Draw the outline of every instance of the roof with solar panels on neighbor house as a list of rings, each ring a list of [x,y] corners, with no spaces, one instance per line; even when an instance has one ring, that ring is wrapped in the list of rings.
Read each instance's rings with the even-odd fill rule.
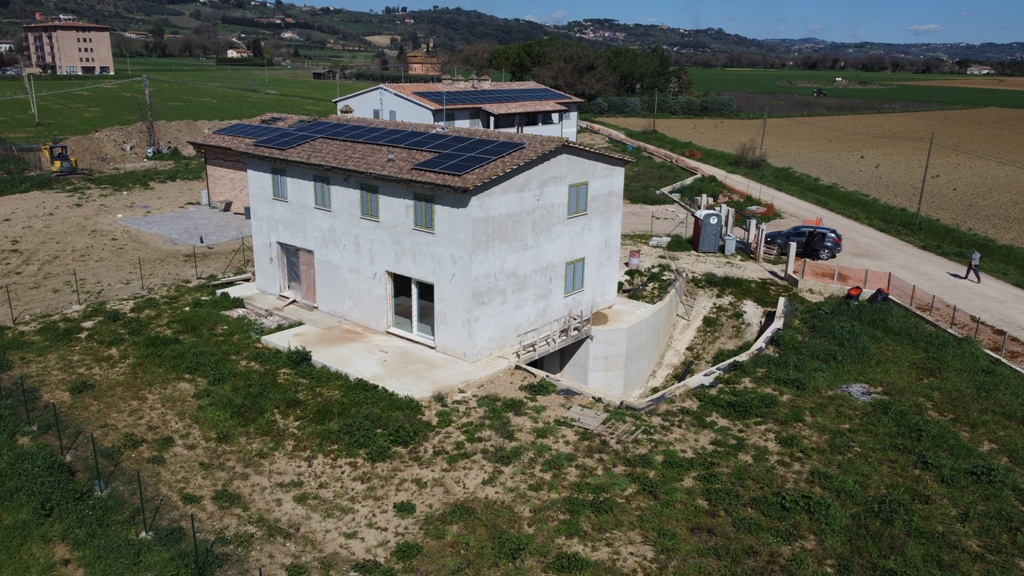
[[[563,147],[628,163],[634,161],[627,156],[587,147],[560,137],[483,130],[468,128],[444,128],[436,125],[336,116],[321,118],[274,114],[228,125],[189,142],[198,150],[217,148],[233,150],[245,156],[288,162],[460,190],[469,190]]]
[[[503,82],[491,82],[485,77],[477,78],[473,77],[468,80],[444,81],[437,83],[386,83],[335,99],[335,104],[369,92],[383,89],[435,111],[462,109],[480,109],[496,115],[536,112],[559,112],[567,110],[566,104],[582,104],[584,100],[531,81]]]

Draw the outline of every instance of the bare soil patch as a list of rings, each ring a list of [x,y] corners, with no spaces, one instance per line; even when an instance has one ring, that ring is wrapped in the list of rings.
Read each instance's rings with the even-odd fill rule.
[[[128,169],[146,161],[146,149],[150,140],[144,123],[139,123],[127,126],[117,126],[104,129],[89,135],[73,137],[67,140],[70,154],[77,158],[81,167],[99,171],[117,168]],[[154,134],[159,150],[175,148],[188,157],[196,152],[187,144],[188,140],[193,139],[230,123],[221,121],[188,121],[172,122],[160,121],[154,123]]]
[[[1018,203],[1024,184],[1024,139],[1019,138],[1019,127],[1024,125],[1024,110],[991,108],[985,109],[827,117],[769,119],[763,136],[769,162],[798,171],[913,211],[917,209],[931,133],[936,134],[926,180],[922,213],[967,230],[979,232],[1009,244],[1023,246],[1024,214]],[[658,120],[657,129],[667,135],[714,149],[733,152],[744,142],[761,140],[761,120],[691,119]],[[649,119],[612,118],[607,121],[631,129],[650,129]]]
[[[900,84],[923,85],[936,86],[978,88],[1016,90],[1024,90],[1024,77],[999,77],[977,76],[975,77],[958,77],[954,79],[944,80],[934,80],[919,82],[897,83]]]

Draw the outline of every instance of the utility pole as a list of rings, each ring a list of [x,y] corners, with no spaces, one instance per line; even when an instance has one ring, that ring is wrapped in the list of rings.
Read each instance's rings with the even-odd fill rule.
[[[145,99],[147,119],[146,123],[148,139],[150,148],[154,148],[156,145],[151,102],[149,86],[149,80],[148,75],[143,75],[144,99]]]
[[[765,136],[766,132],[767,110],[766,110],[763,118],[762,127],[762,132],[760,146],[760,150],[763,154]]]
[[[656,88],[655,90],[654,113],[652,120],[652,131],[656,131],[656,123],[658,103],[658,93]]]
[[[38,105],[35,92],[34,85],[34,76],[29,77],[30,86],[31,104],[32,110],[34,114],[35,119],[35,123],[38,127],[39,121]]]
[[[928,171],[934,138],[934,131],[933,131],[930,138],[924,173],[922,180],[918,204],[914,224],[917,227],[922,207]]]

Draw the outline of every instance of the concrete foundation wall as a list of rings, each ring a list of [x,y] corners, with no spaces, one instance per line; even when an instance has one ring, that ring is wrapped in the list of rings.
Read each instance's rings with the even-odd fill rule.
[[[672,332],[679,304],[677,295],[674,290],[665,299],[653,306],[622,299],[606,313],[616,314],[616,306],[628,309],[628,321],[612,321],[606,325],[593,327],[592,337],[568,362],[561,375],[585,386],[599,396],[618,399],[624,399],[634,394],[647,380],[662,357]]]
[[[613,303],[618,276],[619,236],[624,168],[615,160],[562,148],[543,160],[519,169],[472,194],[444,191],[315,170],[294,165],[272,165],[263,160],[250,160],[249,175],[256,285],[262,292],[277,293],[286,288],[280,243],[313,251],[315,263],[316,304],[321,310],[380,331],[389,329],[389,273],[396,273],[434,285],[435,347],[442,352],[471,362],[514,347],[521,333],[565,316],[570,310],[590,312]],[[434,233],[414,229],[414,192],[434,197]],[[589,181],[589,214],[567,218],[568,185]],[[586,258],[584,290],[569,296],[564,295],[565,263],[576,258]],[[377,185],[379,192],[379,221],[360,217],[360,184]],[[314,208],[313,175],[329,176],[331,184],[331,210]],[[272,199],[271,168],[287,169],[288,201]]]
[[[239,211],[249,204],[249,186],[246,159],[236,152],[224,150],[206,150],[206,177],[210,203],[217,206],[221,206],[228,201],[233,202],[233,211]]]

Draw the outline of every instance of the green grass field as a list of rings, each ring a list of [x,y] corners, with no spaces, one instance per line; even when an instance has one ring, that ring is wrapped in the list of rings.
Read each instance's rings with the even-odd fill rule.
[[[687,72],[694,83],[696,91],[702,93],[751,92],[808,95],[812,87],[822,87],[827,90],[829,98],[842,98],[915,102],[933,102],[954,107],[989,107],[1024,108],[1024,100],[1019,91],[978,88],[947,87],[926,85],[898,84],[957,78],[944,75],[928,75],[904,73],[869,73],[850,71],[750,70],[689,68]],[[840,75],[849,82],[845,85],[836,85],[833,80]]]
[[[149,76],[151,98],[155,120],[225,120],[249,118],[272,111],[277,112],[323,116],[335,113],[331,99],[367,87],[364,83],[313,80],[310,69],[215,65],[212,61],[169,59],[132,58],[130,65],[122,58],[116,62],[117,75],[109,77],[37,77],[33,79],[39,111],[39,126],[35,125],[24,82],[20,77],[9,77],[0,82],[0,123],[3,137],[19,142],[31,143],[62,139],[72,136],[86,134],[111,126],[133,124],[145,120],[145,103],[142,76]]]

